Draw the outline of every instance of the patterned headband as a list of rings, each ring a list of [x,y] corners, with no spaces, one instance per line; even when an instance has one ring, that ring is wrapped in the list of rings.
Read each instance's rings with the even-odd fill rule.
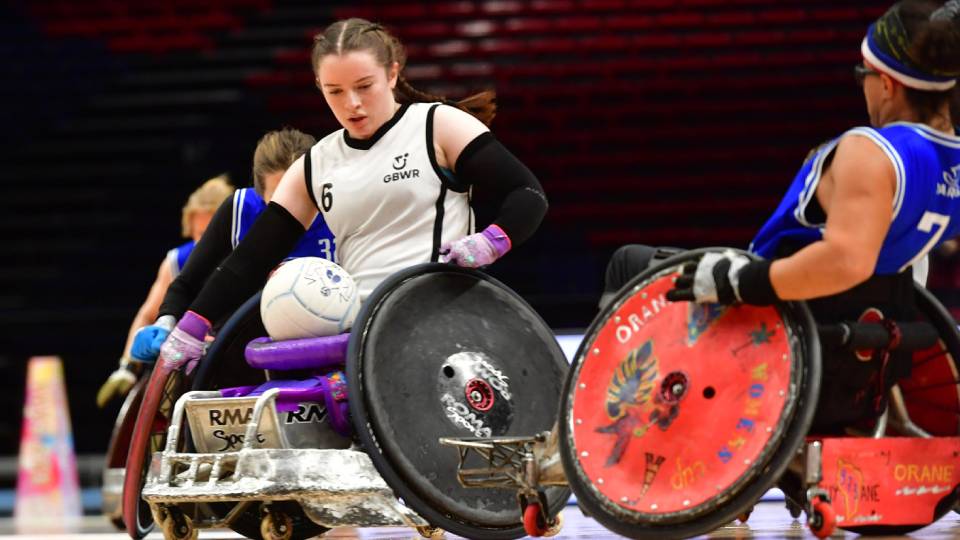
[[[909,54],[911,40],[899,12],[899,4],[896,4],[874,23],[869,28],[861,46],[861,52],[866,63],[908,87],[920,90],[933,91],[946,91],[956,86],[960,73],[948,73],[919,64]],[[953,9],[953,4],[960,4],[960,0],[953,0],[933,14],[939,18],[945,14],[941,10]]]

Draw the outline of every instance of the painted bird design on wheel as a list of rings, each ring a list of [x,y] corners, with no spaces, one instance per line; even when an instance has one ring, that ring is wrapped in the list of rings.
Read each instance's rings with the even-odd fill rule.
[[[619,463],[627,448],[632,437],[641,437],[655,424],[665,431],[676,417],[678,410],[677,404],[664,403],[656,391],[659,372],[657,359],[653,354],[653,341],[649,340],[639,347],[629,352],[625,359],[617,366],[607,390],[606,413],[613,422],[609,425],[597,428],[595,432],[615,434],[617,438],[613,448],[605,463],[608,467]]]

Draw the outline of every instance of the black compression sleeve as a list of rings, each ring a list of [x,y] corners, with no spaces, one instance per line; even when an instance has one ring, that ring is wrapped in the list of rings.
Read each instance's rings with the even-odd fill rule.
[[[194,248],[181,271],[168,288],[158,313],[160,316],[169,314],[179,319],[199,292],[208,278],[231,251],[230,232],[232,225],[232,215],[234,195],[226,199],[217,210],[204,233]]]
[[[548,204],[541,185],[532,172],[500,143],[489,131],[473,139],[463,150],[457,160],[454,171],[459,181],[467,184],[476,186],[481,190],[490,190],[496,199],[500,201],[500,211],[494,222],[504,230],[510,238],[513,246],[520,244],[531,236],[536,231],[547,211]]]
[[[297,219],[279,204],[272,201],[254,223],[250,230],[233,252],[204,285],[199,295],[189,308],[215,323],[236,309],[243,302],[263,286],[270,271],[290,253],[305,232],[304,228]]]

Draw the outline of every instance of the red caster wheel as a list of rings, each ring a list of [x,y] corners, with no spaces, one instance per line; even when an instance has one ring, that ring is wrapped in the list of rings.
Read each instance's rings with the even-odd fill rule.
[[[811,502],[812,512],[808,518],[808,525],[812,533],[819,538],[827,538],[833,533],[836,527],[836,514],[830,503],[819,496],[815,496]]]
[[[525,507],[523,519],[525,532],[530,536],[535,537],[552,537],[559,533],[562,527],[562,516],[559,514],[549,523],[544,522],[540,509],[540,503],[530,503]]]
[[[526,506],[523,517],[524,529],[529,536],[535,537],[539,537],[543,536],[547,529],[540,512],[540,505],[537,503],[531,503]]]

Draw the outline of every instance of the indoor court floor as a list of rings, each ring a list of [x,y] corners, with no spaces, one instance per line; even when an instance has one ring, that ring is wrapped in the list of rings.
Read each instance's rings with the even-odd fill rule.
[[[801,522],[792,520],[781,502],[762,502],[756,507],[747,524],[733,523],[700,538],[773,539],[811,539],[815,538]],[[20,540],[120,540],[128,538],[125,534],[115,532],[103,517],[92,516],[84,519],[82,531],[72,534],[43,534],[15,535],[11,519],[0,521],[0,538],[16,538]],[[568,506],[564,511],[564,527],[557,539],[587,539],[596,540],[622,538],[605,529],[592,519],[584,517],[576,506]],[[420,538],[413,529],[393,528],[352,529],[346,528],[333,530],[322,538],[341,540],[355,539],[370,540],[415,540]],[[960,514],[950,513],[938,522],[907,536],[870,537],[883,539],[906,538],[922,540],[934,540],[960,539]],[[221,540],[243,538],[229,531],[201,531],[200,539]],[[857,538],[854,534],[841,531],[835,534],[834,538]],[[156,532],[148,536],[147,540],[162,540],[162,535]],[[461,537],[447,534],[447,538],[453,540]]]

